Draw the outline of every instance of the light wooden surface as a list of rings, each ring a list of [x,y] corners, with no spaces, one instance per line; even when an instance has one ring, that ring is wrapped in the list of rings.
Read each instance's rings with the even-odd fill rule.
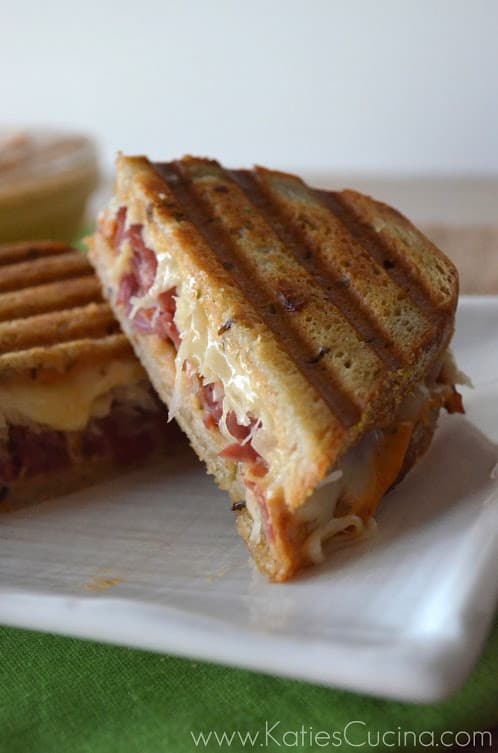
[[[460,292],[470,294],[498,294],[498,222],[497,225],[470,226],[432,225],[422,228],[435,244],[445,252],[455,263],[459,271],[460,279]]]

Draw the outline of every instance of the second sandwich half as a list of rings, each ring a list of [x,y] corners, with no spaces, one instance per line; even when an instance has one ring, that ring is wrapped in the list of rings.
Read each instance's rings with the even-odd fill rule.
[[[459,377],[447,348],[453,332],[458,290],[457,272],[445,256],[394,210],[354,192],[332,193],[312,190],[297,177],[260,168],[255,171],[228,171],[209,159],[186,158],[177,162],[154,164],[142,157],[119,157],[116,194],[100,217],[98,231],[90,241],[90,256],[113,308],[158,392],[221,487],[230,493],[240,532],[260,568],[273,580],[288,580],[300,567],[321,561],[324,542],[333,537],[360,537],[370,530],[376,506],[388,489],[402,478],[429,446],[440,408],[462,410],[454,385]]]
[[[0,512],[67,493],[112,476],[153,457],[165,455],[181,444],[181,438],[173,425],[168,426],[166,412],[107,304],[102,301],[99,283],[85,255],[61,243],[36,241],[0,247]]]

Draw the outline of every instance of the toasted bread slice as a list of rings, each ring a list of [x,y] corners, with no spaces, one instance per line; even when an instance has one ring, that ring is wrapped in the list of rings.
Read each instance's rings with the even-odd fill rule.
[[[416,423],[423,422],[453,394],[452,386],[438,383],[453,330],[458,293],[457,271],[444,255],[395,210],[351,191],[337,193],[312,190],[295,176],[258,168],[254,171],[227,171],[214,161],[189,157],[178,162],[153,164],[143,157],[119,157],[115,197],[100,217],[98,233],[90,240],[90,256],[116,314],[159,393],[222,488],[229,490],[240,518],[240,528],[260,566],[275,580],[285,580],[304,564],[320,558],[322,540],[339,532],[359,533],[365,529],[380,498],[399,476],[405,457],[418,458],[412,442]],[[338,483],[318,505],[310,496],[332,470]],[[361,455],[368,455],[368,478],[359,483]]]
[[[83,254],[60,244],[49,242],[0,247],[0,511],[76,488],[134,460],[140,460],[150,453],[164,447],[166,418],[143,369],[137,361],[108,304],[103,302],[91,265]]]

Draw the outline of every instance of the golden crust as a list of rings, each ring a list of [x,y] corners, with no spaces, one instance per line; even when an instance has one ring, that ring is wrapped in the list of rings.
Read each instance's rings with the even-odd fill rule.
[[[77,370],[91,364],[105,363],[117,359],[128,362],[134,360],[132,348],[124,335],[118,331],[118,326],[108,305],[102,302],[99,284],[85,255],[61,244],[40,242],[4,246],[1,250],[0,265],[0,380],[5,383],[28,378],[40,383],[66,379]]]
[[[86,256],[64,244],[51,242],[32,242],[0,247],[0,380],[7,381],[28,375],[41,380],[66,379],[68,372],[85,365],[104,362],[118,358],[128,360],[133,359],[133,352],[125,336],[120,332],[109,305],[102,302],[98,281]]]
[[[54,255],[67,253],[68,247],[66,243],[55,241],[35,241],[33,242],[21,242],[17,243],[0,245],[0,266],[21,262],[42,257],[46,258]]]
[[[90,337],[100,337],[116,333],[118,326],[111,309],[107,303],[91,303],[85,306],[50,312],[7,322],[0,322],[0,354],[22,350]]]
[[[345,203],[350,207],[360,220],[373,230],[393,255],[394,259],[407,269],[408,273],[419,282],[432,305],[432,311],[445,313],[451,325],[458,301],[459,284],[457,269],[450,259],[405,217],[397,210],[372,198],[351,190],[347,190],[342,193]]]
[[[102,300],[99,281],[92,274],[59,282],[59,281],[38,285],[32,287],[0,294],[0,322],[9,321],[39,314],[61,310]]]
[[[0,381],[5,382],[17,379],[21,376],[32,374],[37,381],[51,381],[55,379],[66,379],[69,372],[90,364],[94,365],[120,358],[133,359],[132,349],[127,339],[123,333],[119,333],[98,339],[84,339],[61,343],[47,347],[35,347],[25,350],[8,353],[0,354]]]
[[[87,259],[81,252],[68,250],[65,254],[60,254],[8,264],[1,267],[0,282],[0,293],[27,288],[49,282],[58,281],[62,282],[69,278],[80,277],[86,274],[91,275],[93,270]]]

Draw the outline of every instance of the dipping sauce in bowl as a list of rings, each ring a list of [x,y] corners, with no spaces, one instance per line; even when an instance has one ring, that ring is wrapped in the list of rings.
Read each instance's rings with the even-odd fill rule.
[[[83,221],[87,199],[97,185],[98,177],[96,148],[92,140],[82,135],[45,130],[28,130],[8,131],[0,130],[0,243],[21,240],[49,239],[71,241],[77,234]]]

